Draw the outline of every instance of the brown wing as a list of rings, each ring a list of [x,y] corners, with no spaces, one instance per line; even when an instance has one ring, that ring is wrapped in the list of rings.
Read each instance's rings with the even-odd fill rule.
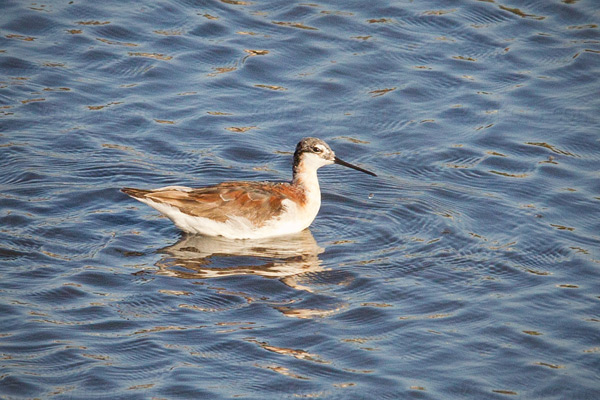
[[[177,208],[182,212],[187,214],[211,219],[223,223],[233,216],[242,216],[249,219],[259,226],[271,218],[280,215],[283,210],[283,200],[288,199],[304,203],[304,197],[300,190],[287,183],[238,182],[229,182],[213,186],[194,189],[187,191],[175,188],[169,188],[154,190],[145,190],[126,188],[121,191],[135,198],[151,200],[155,202],[164,203]]]

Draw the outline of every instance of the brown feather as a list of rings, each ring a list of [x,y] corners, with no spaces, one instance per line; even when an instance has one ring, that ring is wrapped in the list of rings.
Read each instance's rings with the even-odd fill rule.
[[[225,222],[233,216],[249,218],[256,226],[261,226],[270,219],[279,216],[283,210],[283,201],[287,199],[297,202],[301,207],[306,203],[306,197],[302,190],[287,183],[251,182],[227,182],[213,186],[194,189],[187,191],[171,188],[152,190],[143,190],[131,188],[123,188],[123,192],[137,199],[148,199],[155,202],[167,204],[178,209],[183,213],[194,216],[208,218],[220,222]]]

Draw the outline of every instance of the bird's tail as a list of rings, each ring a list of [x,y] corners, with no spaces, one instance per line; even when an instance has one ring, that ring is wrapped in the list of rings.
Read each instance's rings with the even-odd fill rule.
[[[122,188],[121,191],[126,194],[134,198],[138,199],[146,197],[147,194],[151,192],[150,190],[146,190],[133,188]]]

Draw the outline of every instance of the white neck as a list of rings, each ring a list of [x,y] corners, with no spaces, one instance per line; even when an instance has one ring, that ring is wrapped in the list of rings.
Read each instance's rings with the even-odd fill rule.
[[[300,164],[300,168],[298,168],[297,172],[294,174],[292,184],[300,186],[307,192],[312,194],[314,193],[318,193],[320,198],[320,188],[316,169],[308,168],[301,168],[303,164]]]
[[[292,184],[301,188],[304,192],[306,199],[305,211],[310,215],[311,221],[318,213],[321,203],[321,195],[317,172],[318,166],[313,165],[315,160],[307,159],[305,158],[299,162],[294,170],[294,174]]]

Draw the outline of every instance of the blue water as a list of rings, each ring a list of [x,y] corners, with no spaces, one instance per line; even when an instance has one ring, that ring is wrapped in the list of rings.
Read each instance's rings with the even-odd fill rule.
[[[297,2],[248,0],[164,2],[3,1],[0,22],[0,398],[113,399],[179,398],[472,399],[598,399],[600,392],[600,5],[595,0],[511,0]],[[311,229],[289,238],[253,242],[186,236],[152,209],[118,192],[121,187],[200,186],[228,180],[288,180],[291,175],[291,151],[304,135],[324,138],[341,158],[378,173],[376,178],[334,165],[320,169],[323,206]]]

